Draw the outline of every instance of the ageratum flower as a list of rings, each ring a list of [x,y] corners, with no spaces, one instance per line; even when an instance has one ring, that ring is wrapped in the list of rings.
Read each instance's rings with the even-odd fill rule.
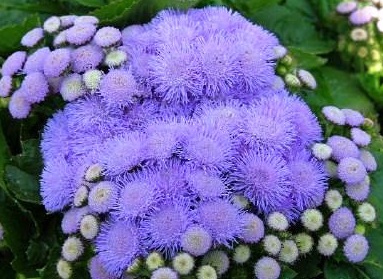
[[[30,74],[34,72],[43,72],[45,60],[51,52],[49,48],[48,47],[44,47],[37,50],[33,53],[29,55],[24,65],[23,72],[27,74]]]
[[[21,71],[27,56],[26,52],[22,51],[17,51],[12,54],[6,59],[2,65],[1,72],[2,76],[12,76],[18,72]]]

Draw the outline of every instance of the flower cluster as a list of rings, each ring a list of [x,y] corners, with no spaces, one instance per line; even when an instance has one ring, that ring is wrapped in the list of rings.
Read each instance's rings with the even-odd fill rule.
[[[176,278],[193,274],[199,279],[216,278],[228,272],[230,265],[246,266],[251,262],[252,273],[259,279],[278,279],[284,266],[294,264],[299,257],[311,252],[315,248],[326,257],[335,252],[340,241],[344,241],[344,255],[352,262],[362,262],[368,251],[368,244],[364,236],[354,232],[362,222],[374,222],[375,209],[365,201],[369,191],[368,173],[377,168],[374,158],[365,148],[370,142],[370,136],[360,128],[366,119],[354,110],[325,107],[322,114],[334,124],[351,126],[350,139],[335,134],[323,144],[322,130],[316,117],[301,98],[286,91],[284,86],[316,88],[315,78],[302,69],[293,69],[291,58],[273,35],[234,12],[217,6],[183,12],[168,10],[161,12],[148,24],[128,26],[121,31],[113,27],[98,28],[98,19],[91,16],[74,16],[52,17],[45,21],[42,28],[33,29],[25,35],[21,43],[30,50],[15,52],[3,63],[0,93],[5,97],[11,95],[8,108],[15,119],[27,117],[32,107],[51,94],[59,93],[68,103],[49,120],[42,135],[41,148],[45,166],[41,178],[41,194],[45,208],[50,212],[63,212],[62,231],[68,235],[62,247],[61,259],[57,263],[57,272],[62,279],[71,278],[73,262],[85,260],[87,247],[93,247],[95,253],[88,265],[92,279],[119,278]],[[344,191],[328,186],[328,177],[338,178],[347,185]],[[344,192],[358,204],[358,208],[347,208],[342,202]],[[320,209],[326,204],[333,212],[326,217]],[[41,44],[45,38],[54,44],[48,47]],[[253,256],[254,247],[263,252]]]
[[[338,4],[336,11],[340,16],[347,19],[348,24],[345,30],[340,30],[341,34],[339,38],[339,43],[338,47],[342,54],[344,59],[354,65],[359,70],[367,71],[373,73],[380,72],[383,66],[381,54],[382,47],[380,42],[383,31],[383,9],[382,2],[377,0],[378,1],[345,1]]]

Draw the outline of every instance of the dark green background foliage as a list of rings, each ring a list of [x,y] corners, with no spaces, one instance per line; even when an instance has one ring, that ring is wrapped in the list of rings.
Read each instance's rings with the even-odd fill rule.
[[[318,114],[322,106],[332,104],[342,107],[351,107],[362,111],[367,116],[377,121],[377,111],[374,104],[360,85],[357,75],[339,61],[335,52],[336,38],[332,28],[334,15],[333,11],[339,0],[210,0],[78,0],[0,0],[0,62],[9,54],[20,48],[19,41],[24,33],[39,24],[50,15],[81,14],[91,14],[97,16],[103,25],[111,25],[123,27],[129,24],[147,22],[160,10],[167,7],[179,8],[200,7],[208,5],[225,5],[241,13],[253,22],[258,23],[275,33],[297,61],[297,66],[310,70],[315,76],[319,86],[315,92],[304,93],[303,97]],[[25,121],[15,121],[9,116],[4,101],[0,101],[0,221],[5,231],[5,240],[0,243],[0,275],[1,279],[16,278],[56,278],[55,265],[60,253],[60,246],[64,238],[60,231],[60,221],[62,216],[58,214],[48,214],[44,211],[39,193],[39,176],[43,167],[39,147],[39,141],[44,124],[52,113],[64,104],[55,100],[47,100],[43,105],[33,111],[32,116]],[[371,243],[371,251],[366,261],[360,265],[350,265],[340,256],[332,260],[320,260],[319,256],[314,254],[302,259],[292,267],[284,267],[282,278],[326,278],[331,279],[364,278],[383,279],[383,141],[379,135],[378,121],[372,130],[375,140],[371,149],[377,158],[381,170],[372,174],[373,190],[370,201],[378,210],[378,220],[374,228],[367,230],[366,234]],[[254,276],[234,267],[226,278],[250,278]],[[87,278],[85,263],[75,266],[77,278]]]

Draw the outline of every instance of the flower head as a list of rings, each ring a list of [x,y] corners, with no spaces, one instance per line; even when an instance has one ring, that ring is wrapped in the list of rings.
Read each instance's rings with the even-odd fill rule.
[[[60,16],[60,18],[61,26],[65,28],[69,27],[73,25],[75,20],[78,17],[75,15],[67,15],[63,16]]]
[[[203,227],[196,225],[192,225],[194,226],[191,226],[182,234],[181,239],[181,245],[183,250],[191,254],[191,255],[198,256],[204,255],[210,248],[212,244],[212,237],[210,233],[205,229]]]
[[[273,235],[266,235],[263,239],[263,247],[268,254],[275,256],[280,252],[282,245],[281,241],[280,240],[277,236]]]
[[[212,266],[208,265],[202,265],[197,271],[197,279],[217,279],[218,277],[216,271]]]
[[[108,66],[110,68],[115,68],[120,66],[128,60],[128,56],[126,52],[120,49],[116,49],[118,50],[113,50],[109,52],[105,55],[104,64]]]
[[[90,24],[97,25],[99,23],[99,19],[96,17],[94,16],[84,15],[82,16],[77,16],[74,18],[73,19],[73,23],[76,25],[86,24]]]
[[[319,238],[318,243],[317,249],[319,253],[325,256],[329,256],[333,255],[338,246],[338,242],[337,238],[333,235],[329,233],[326,233]]]
[[[12,88],[12,77],[10,76],[2,76],[0,80],[0,97],[8,97],[10,95]]]
[[[72,51],[71,55],[72,63],[72,67],[73,71],[77,73],[81,73],[86,71],[89,70],[94,69],[102,62],[104,55],[102,49],[97,46],[89,44],[89,45],[82,46]]]
[[[50,17],[44,21],[43,26],[44,31],[48,32],[49,33],[53,33],[59,30],[59,29],[61,25],[61,21],[59,17],[55,16],[52,16]]]
[[[355,144],[355,143],[348,139],[344,137],[335,135],[328,138],[327,143],[332,149],[333,150],[332,155],[332,156],[336,161],[340,161],[342,159],[347,157],[358,158],[360,153],[359,149],[358,148]]]
[[[21,85],[22,91],[23,89],[25,99],[30,103],[36,103],[41,102],[45,98],[49,91],[48,82],[44,75],[40,72],[36,72],[26,75]]]
[[[347,2],[342,2],[337,5],[336,10],[339,14],[348,14],[354,11],[357,7],[357,2],[353,1],[345,1]]]
[[[281,268],[277,261],[274,259],[270,257],[262,257],[261,259],[257,261],[254,267],[254,272],[257,279],[275,279],[279,278],[281,272]]]
[[[319,210],[315,209],[306,209],[301,216],[301,220],[304,227],[311,231],[316,231],[320,229],[323,225],[323,216],[321,212]]]
[[[40,48],[30,55],[28,57],[24,65],[23,72],[27,74],[30,74],[34,72],[43,72],[45,60],[48,56],[51,51],[48,47],[42,47],[44,48]]]
[[[291,264],[295,262],[297,259],[299,255],[299,250],[297,244],[292,240],[286,240],[282,242],[282,247],[279,256],[279,260],[281,260],[283,262]]]
[[[148,269],[151,270],[155,270],[165,265],[164,260],[164,259],[162,255],[160,253],[156,252],[151,252],[146,258],[145,263]]]
[[[340,239],[344,239],[352,234],[355,228],[356,222],[355,218],[351,210],[346,207],[342,207],[333,212],[329,219],[328,225],[331,232],[334,236]]]
[[[89,194],[88,201],[90,208],[96,212],[100,213],[104,213],[109,211],[114,203],[116,198],[116,190],[117,186],[113,183],[108,181],[100,181],[96,186],[92,187],[92,188]]]
[[[24,35],[21,40],[21,44],[24,46],[29,47],[33,47],[42,39],[44,35],[43,33],[43,29],[39,27],[38,27],[31,30]]]
[[[84,247],[83,244],[79,238],[75,237],[70,237],[65,240],[65,241],[62,247],[62,255],[64,259],[71,262],[76,260],[82,255],[84,251]]]
[[[358,128],[352,128],[351,131],[351,137],[354,143],[355,143],[359,146],[365,146],[369,145],[371,141],[371,137],[369,134],[362,130]]]
[[[97,219],[94,215],[86,215],[81,219],[80,226],[80,232],[82,236],[86,239],[90,240],[95,238],[97,235],[99,231],[99,223]]]
[[[363,149],[360,151],[360,155],[359,158],[362,162],[368,172],[371,172],[376,171],[377,167],[377,163],[375,158],[372,153],[367,150]]]
[[[54,50],[47,55],[44,62],[43,69],[44,73],[48,78],[61,76],[60,75],[70,66],[71,56],[71,52],[72,51],[67,48],[61,48]]]
[[[321,143],[316,143],[312,146],[312,150],[313,154],[317,159],[322,160],[326,160],[330,159],[332,153],[332,149],[329,145]]]
[[[66,38],[69,43],[76,45],[82,45],[88,42],[92,39],[94,34],[96,33],[96,29],[97,29],[95,25],[88,23],[84,23],[78,24],[76,23],[75,25],[66,30]]]
[[[264,235],[265,229],[263,221],[257,216],[253,214],[249,213],[246,213],[241,216],[242,226],[242,230],[239,237],[245,242],[248,243],[256,243],[260,241]]]
[[[365,202],[360,205],[359,205],[357,210],[357,214],[360,219],[365,222],[373,222],[376,218],[376,212],[375,208],[369,203]]]
[[[322,112],[326,118],[328,120],[335,124],[340,125],[344,125],[346,122],[346,117],[342,110],[339,109],[339,108],[332,106],[326,106],[322,108]]]
[[[74,73],[65,77],[61,83],[60,89],[60,93],[65,101],[73,101],[78,98],[86,94],[86,90],[83,83],[81,75],[76,73]]]
[[[351,39],[356,42],[362,41],[366,41],[368,38],[368,33],[365,29],[361,28],[355,28],[351,31],[350,35]],[[348,125],[347,120],[347,116],[346,118],[346,122]]]
[[[369,246],[367,239],[363,236],[358,234],[356,234],[347,238],[344,245],[343,250],[344,254],[349,261],[353,263],[357,263],[363,261],[367,255],[368,254]]]
[[[370,192],[370,180],[369,176],[366,176],[364,180],[358,183],[354,184],[347,184],[345,188],[346,188],[346,194],[352,199],[356,201],[363,201],[367,199]]]
[[[338,175],[340,179],[346,183],[351,184],[356,184],[362,182],[365,178],[367,174],[367,173],[366,169],[361,161],[357,159],[349,157],[344,157],[346,158],[341,159],[338,166]]]
[[[342,111],[346,117],[346,124],[355,127],[359,126],[363,124],[365,118],[364,117],[361,113],[355,110],[349,109],[342,109]]]
[[[109,222],[102,225],[101,230],[96,240],[95,245],[100,261],[107,272],[111,274],[119,276],[133,261],[140,252],[141,250],[141,246],[137,229],[135,226],[128,222],[114,221],[116,222]]]
[[[295,241],[298,247],[300,255],[301,254],[306,254],[312,251],[312,249],[314,245],[314,241],[312,237],[308,234],[304,233],[300,233],[295,236]]]
[[[80,226],[81,219],[89,212],[89,208],[85,207],[81,207],[83,208],[72,208],[67,211],[64,215],[61,223],[61,227],[62,231],[66,234],[71,234],[75,233],[79,230]]]
[[[11,76],[15,74],[20,71],[21,71],[27,56],[26,52],[22,51],[17,51],[12,54],[6,59],[2,65],[1,72],[2,76]]]
[[[173,269],[167,267],[163,267],[156,270],[152,273],[151,279],[178,279],[178,275],[177,274]]]
[[[369,23],[372,19],[372,14],[371,14],[369,9],[367,9],[364,7],[365,8],[358,9],[352,12],[349,17],[350,22],[354,25],[363,25]]]
[[[343,201],[343,197],[342,196],[338,190],[330,189],[332,190],[328,190],[325,195],[325,199],[324,199],[327,206],[333,211],[337,209],[342,206]]]
[[[190,273],[194,267],[194,258],[188,254],[186,253],[180,253],[174,257],[172,261],[172,265],[175,271],[182,275],[186,275]]]
[[[217,275],[221,275],[227,272],[229,268],[230,262],[228,257],[226,253],[220,250],[214,250],[209,252],[203,257],[202,262],[203,265],[208,265],[213,266],[217,273]]]
[[[233,259],[236,263],[241,264],[245,263],[246,262],[250,259],[251,253],[249,246],[245,245],[238,245],[234,250]]]
[[[72,275],[73,271],[71,266],[70,263],[62,259],[61,259],[57,262],[56,267],[57,274],[61,277],[59,278],[65,279],[69,279]]]
[[[289,225],[287,217],[283,214],[279,212],[272,212],[267,218],[267,225],[271,228],[278,231],[286,231]]]
[[[258,152],[252,152],[244,155],[237,165],[237,170],[233,175],[238,179],[233,189],[244,192],[245,197],[249,198],[250,202],[255,205],[260,212],[268,213],[277,210],[285,201],[289,197],[290,189],[290,184],[289,177],[290,173],[287,167],[286,163],[282,157],[277,155],[279,153],[268,153],[262,151]]]
[[[316,81],[313,75],[309,72],[305,70],[301,69],[297,72],[298,77],[302,83],[308,87],[308,88],[313,90],[316,89],[317,85]]]
[[[96,33],[94,37],[94,41],[98,46],[103,47],[109,47],[113,45],[114,45],[120,41],[122,36],[120,31],[116,28],[108,26],[109,27],[104,27],[99,29]]]
[[[98,89],[99,89],[100,83],[102,78],[103,72],[99,70],[87,70],[83,75],[83,81],[87,89],[91,90],[92,92]]]
[[[222,196],[226,190],[226,187],[221,178],[216,175],[207,173],[209,172],[199,170],[191,172],[189,180],[191,184],[193,190],[197,192],[197,194],[202,200],[207,199],[212,199]]]
[[[101,257],[97,255],[92,258],[91,259],[88,265],[89,272],[91,276],[92,279],[114,279],[117,278],[106,271],[103,263],[101,262],[100,258]]]

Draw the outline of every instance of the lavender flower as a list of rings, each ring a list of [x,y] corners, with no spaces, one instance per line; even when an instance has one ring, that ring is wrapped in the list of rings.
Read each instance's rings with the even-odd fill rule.
[[[10,99],[9,106],[8,106],[11,116],[16,119],[21,119],[26,118],[29,114],[31,110],[31,105],[25,98],[25,94],[23,90],[22,89],[18,89],[18,90],[14,92]]]
[[[346,194],[352,199],[356,201],[363,201],[367,199],[370,192],[370,180],[368,176],[366,176],[364,180],[358,183],[354,184],[350,184],[346,185]]]
[[[75,20],[78,17],[75,15],[64,15],[66,16],[61,16],[60,19],[61,25],[64,29],[65,28],[69,27],[73,25]]]
[[[90,208],[96,212],[100,213],[104,213],[109,211],[114,203],[116,198],[116,186],[114,183],[107,181],[101,181],[103,182],[99,182],[96,186],[93,186],[89,194],[89,201],[88,201]]]
[[[358,158],[360,154],[360,152],[358,148],[355,144],[355,143],[348,139],[344,137],[335,135],[328,138],[327,143],[332,149],[333,150],[332,155],[332,156],[336,161],[340,161],[342,159],[347,157]]]
[[[140,252],[141,250],[141,246],[137,229],[135,226],[127,222],[109,222],[103,225],[95,243],[98,256],[103,267],[107,273],[117,276],[120,276],[125,269],[129,266]]]
[[[59,30],[60,26],[61,26],[61,22],[59,17],[55,16],[52,16],[50,17],[44,21],[43,25],[43,29],[47,32],[49,33],[53,33]]]
[[[66,234],[72,234],[78,232],[80,225],[81,219],[89,212],[89,208],[87,207],[83,207],[81,208],[72,208],[66,212],[65,213],[61,223],[61,227],[62,231]]]
[[[338,125],[344,125],[346,121],[346,117],[343,112],[343,111],[338,108],[334,106],[327,106],[322,108],[322,112],[326,118],[328,120]]]
[[[226,253],[221,250],[214,250],[209,252],[203,257],[202,262],[203,265],[209,265],[215,268],[217,275],[221,275],[227,272],[229,268],[230,264],[230,261]]]
[[[345,1],[347,2],[342,2],[337,5],[336,10],[338,13],[343,14],[348,14],[354,11],[357,7],[357,2],[353,1]]]
[[[69,67],[71,58],[71,52],[69,49],[65,48],[60,48],[62,49],[57,49],[49,53],[46,58],[44,62],[43,71],[44,69],[44,74],[48,77],[57,77],[59,76]]]
[[[367,171],[371,172],[376,171],[377,167],[377,163],[375,158],[372,153],[367,150],[363,149],[360,151],[360,155],[359,160],[362,161],[362,162],[365,167]]]
[[[48,47],[44,47],[37,50],[32,54],[28,57],[24,65],[23,72],[27,74],[30,74],[36,72],[43,72],[45,60],[48,56],[50,53],[50,51]]]
[[[263,257],[259,260],[258,260],[254,267],[254,271],[256,278],[261,279],[275,279],[279,278],[281,272],[281,268],[277,261],[275,259],[268,257]]]
[[[89,16],[86,15],[82,16],[78,16],[74,18],[74,24],[78,25],[85,24],[90,24],[97,25],[99,22],[98,18],[94,16]]]
[[[199,256],[203,255],[211,248],[212,242],[212,238],[209,232],[202,227],[196,225],[192,225],[185,231],[181,237],[181,245],[183,250],[195,256]]]
[[[371,137],[369,134],[362,130],[358,128],[352,128],[351,131],[351,137],[354,143],[355,143],[359,146],[365,146],[369,145],[371,141]]]
[[[83,83],[81,75],[80,75],[76,73],[69,75],[62,80],[60,88],[60,93],[64,100],[68,101],[72,101],[86,94],[86,90]]]
[[[357,159],[349,157],[347,157],[342,159],[339,163],[338,168],[338,175],[340,179],[346,183],[350,184],[354,184],[359,183],[363,181],[367,174],[367,173],[366,169],[361,161]]]
[[[0,97],[8,97],[10,95],[12,88],[12,77],[10,76],[2,76],[0,80]]]
[[[217,200],[215,201],[205,202],[199,206],[197,210],[198,214],[198,222],[211,233],[214,242],[218,244],[229,245],[241,232],[241,212],[233,205],[227,201],[223,200]]]
[[[368,254],[369,246],[367,239],[364,236],[356,234],[347,238],[344,245],[343,250],[344,254],[349,261],[353,263],[357,263],[363,261],[367,255]]]
[[[17,51],[12,54],[6,59],[2,65],[1,72],[2,76],[11,76],[22,70],[22,68],[26,59],[26,52],[22,51]]]
[[[43,74],[39,72],[35,72],[35,73],[28,74],[24,79],[21,85],[22,90],[24,94],[25,100],[32,104],[33,103],[37,103],[41,102],[45,98],[49,91],[48,84],[48,82]]]
[[[363,8],[361,8],[351,13],[349,17],[349,21],[354,25],[361,25],[369,23],[372,19],[372,16],[369,9]]]
[[[241,219],[242,225],[242,230],[239,237],[245,242],[248,243],[256,243],[260,241],[264,236],[265,232],[265,229],[263,221],[257,216],[253,214],[248,213],[244,213]]]
[[[29,47],[33,47],[44,37],[43,30],[43,29],[38,27],[31,30],[24,35],[21,40],[21,44],[24,46]]]
[[[279,153],[267,153],[263,151],[258,153],[254,152],[247,154],[241,158],[238,164],[237,170],[234,174],[236,178],[237,182],[234,186],[234,190],[243,191],[245,196],[256,206],[259,211],[266,213],[274,211],[283,205],[286,199],[288,199],[290,192],[290,179],[289,181],[290,172],[285,161],[279,156],[276,155]]]
[[[213,199],[219,197],[225,193],[226,187],[222,180],[217,176],[201,170],[196,170],[198,171],[193,171],[190,175],[190,181],[194,191],[196,191],[198,196],[203,200],[206,199]]]
[[[90,261],[88,266],[90,274],[92,279],[115,279],[117,278],[106,271],[102,262],[100,258],[100,256],[96,255]]]
[[[161,279],[165,278],[170,279],[177,279],[179,278],[176,272],[170,268],[166,267],[165,267],[155,270],[152,274],[151,279]]]
[[[102,61],[104,55],[102,49],[94,45],[86,45],[78,48],[73,51],[72,51],[71,55],[72,61],[72,67],[73,71],[77,73],[81,73],[91,69],[95,69]]]
[[[334,236],[340,239],[344,239],[352,234],[355,228],[356,223],[355,218],[351,210],[346,207],[342,207],[338,209],[330,216],[329,222],[328,224],[331,232]]]
[[[92,24],[88,23],[76,23],[75,25],[66,30],[66,40],[70,43],[76,45],[82,45],[90,41],[93,37],[96,32],[96,26]],[[76,21],[80,18],[78,18],[74,21]]]
[[[355,127],[359,126],[363,124],[365,118],[364,117],[360,112],[350,109],[342,109],[341,111],[343,112],[346,117],[346,124]]]
[[[112,27],[103,27],[97,31],[94,37],[94,41],[98,46],[103,47],[109,47],[116,44],[120,41],[122,36],[120,31],[116,28]]]

